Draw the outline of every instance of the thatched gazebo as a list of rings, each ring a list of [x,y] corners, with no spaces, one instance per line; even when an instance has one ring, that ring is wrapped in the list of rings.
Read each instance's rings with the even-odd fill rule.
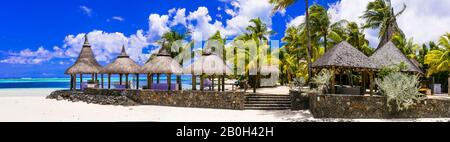
[[[406,66],[405,72],[411,72],[416,73],[423,74],[423,71],[412,61],[405,55],[390,41],[383,46],[379,48],[377,48],[375,52],[370,57],[371,60],[375,62],[378,69],[382,69],[383,67],[387,67],[397,65],[403,62]]]
[[[203,51],[203,52],[202,56],[193,63],[183,69],[184,73],[191,73],[193,77],[193,90],[195,90],[196,83],[195,80],[195,76],[200,76],[200,90],[204,91],[204,79],[205,75],[209,76],[211,80],[212,84],[211,88],[210,89],[214,90],[214,80],[215,76],[218,76],[218,90],[221,91],[219,90],[225,91],[225,78],[226,74],[231,73],[232,73],[231,69],[227,66],[223,59],[217,55],[218,54],[212,51],[212,47],[206,47]]]
[[[112,88],[111,87],[111,81],[110,83],[111,74],[119,74],[120,81],[119,82],[121,86],[122,84],[122,78],[124,74],[125,76],[125,88],[129,89],[128,78],[129,74],[135,74],[137,79],[136,88],[137,89],[139,89],[139,74],[141,71],[141,67],[133,60],[130,57],[126,52],[124,46],[122,46],[122,49],[120,55],[118,55],[114,62],[111,63],[104,67],[102,73],[104,73],[108,75],[108,89]],[[103,78],[102,81],[103,83]]]
[[[151,59],[142,67],[141,72],[147,74],[147,83],[148,89],[152,88],[153,79],[153,75],[156,74],[157,76],[157,82],[159,85],[159,78],[160,74],[166,74],[167,76],[167,82],[168,90],[171,90],[171,76],[172,74],[181,75],[182,73],[182,69],[179,63],[171,57],[165,46],[162,46],[157,55],[152,59]],[[181,82],[179,82],[178,86],[181,91],[181,86]]]
[[[87,34],[85,36],[85,40],[79,55],[75,63],[66,70],[65,73],[71,76],[71,81],[70,86],[71,90],[76,90],[76,82],[77,74],[81,75],[80,76],[80,89],[82,88],[83,78],[83,74],[91,74],[92,79],[95,83],[99,82],[97,80],[97,74],[102,72],[102,68],[100,64],[99,64],[95,58],[95,56],[88,41]]]
[[[312,64],[312,68],[316,69],[320,69],[324,68],[331,69],[332,73],[332,81],[331,85],[332,93],[335,93],[335,87],[334,89],[335,81],[335,71],[342,72],[348,70],[359,71],[363,73],[363,88],[365,88],[366,77],[365,74],[369,73],[370,91],[372,94],[373,86],[373,72],[370,72],[376,69],[376,65],[365,55],[354,47],[345,41],[344,41],[334,46],[331,50],[330,48],[323,56],[318,59]]]

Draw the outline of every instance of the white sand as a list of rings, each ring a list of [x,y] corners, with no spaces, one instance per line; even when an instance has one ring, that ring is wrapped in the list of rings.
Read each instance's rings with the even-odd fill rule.
[[[99,121],[103,122],[145,121],[172,122],[253,122],[279,122],[292,121],[296,122],[301,121],[333,121],[368,121],[372,122],[385,121],[395,122],[400,121],[449,121],[450,119],[394,119],[390,120],[376,119],[314,119],[309,111],[292,111],[288,110],[282,111],[243,110],[204,109],[198,108],[167,107],[163,106],[134,106],[130,107],[116,106],[110,106],[91,104],[80,102],[75,103],[66,101],[60,101],[45,99],[45,96],[55,89],[11,89],[7,90],[0,90],[0,118],[0,122],[53,122],[72,122]]]

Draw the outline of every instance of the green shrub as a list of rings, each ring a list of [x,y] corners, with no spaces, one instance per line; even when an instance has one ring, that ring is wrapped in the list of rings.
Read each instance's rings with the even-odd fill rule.
[[[332,75],[332,73],[328,70],[325,69],[323,70],[318,74],[312,78],[312,83],[316,84],[318,86],[318,90],[322,92],[323,93],[327,93],[325,92],[329,89],[328,88]]]
[[[399,72],[394,72],[387,75],[382,79],[375,79],[376,83],[381,91],[383,95],[387,96],[387,104],[390,110],[392,110],[391,104],[395,105],[398,111],[405,110],[411,106],[415,105],[417,101],[422,100],[425,96],[419,92],[419,80],[418,82],[419,77],[415,75],[409,75]]]
[[[297,87],[295,89],[301,92],[303,90],[301,90],[303,86],[304,86],[306,82],[304,78],[302,77],[298,77],[293,79],[295,87]]]

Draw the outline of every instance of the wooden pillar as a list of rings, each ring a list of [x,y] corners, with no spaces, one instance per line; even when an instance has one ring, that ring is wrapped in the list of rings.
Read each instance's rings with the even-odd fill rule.
[[[99,82],[97,82],[98,80],[98,74],[96,72],[95,77],[95,78],[94,82],[97,83]]]
[[[253,89],[253,93],[256,93],[257,83],[257,76],[253,76],[254,78],[253,82],[254,84]]]
[[[218,83],[217,81],[218,87],[218,92],[222,91],[221,90],[221,77],[219,74],[217,77]]]
[[[108,89],[112,88],[111,87],[111,83],[110,81],[111,77],[111,74],[108,73]]]
[[[91,79],[94,83],[95,81],[95,74],[93,74],[95,73],[91,74]]]
[[[213,75],[211,76],[212,86],[211,84],[212,88],[211,90],[214,91],[215,88],[214,87],[215,83],[214,85],[214,79],[215,75]]]
[[[77,86],[76,88],[77,84],[77,77],[76,76],[78,75],[74,74],[73,73],[74,78],[73,83],[73,88],[75,92],[76,90]]]
[[[119,74],[119,84],[122,85],[122,78],[123,74]]]
[[[128,78],[128,74],[129,76],[128,72],[126,75],[125,73],[125,88],[128,89],[129,89]]]
[[[160,74],[158,72],[157,76],[157,80],[156,83],[159,84],[160,82]]]
[[[191,77],[192,81],[192,90],[196,90],[196,78],[195,74],[192,74],[192,79]]]
[[[83,74],[80,74],[80,90],[82,88],[83,78]]]
[[[103,90],[104,86],[104,77],[102,73],[101,75],[101,87]]]
[[[72,92],[73,88],[73,76],[74,75],[70,74],[70,89]]]
[[[200,90],[203,91],[204,89],[204,74],[201,74],[200,77]]]
[[[343,70],[340,70],[339,73],[339,84],[342,88],[343,84],[343,83],[342,76],[343,78],[342,71]]]
[[[373,89],[374,85],[373,80],[374,82],[373,77],[373,72],[370,72],[370,76],[369,81],[370,83],[369,87],[370,85],[370,96],[373,96]]]
[[[171,91],[171,74],[170,73],[166,75],[168,76],[165,78],[167,78],[168,90]]]
[[[151,83],[152,83],[150,79],[152,76],[149,74],[147,74],[147,89],[151,89]]]
[[[181,76],[179,75],[177,75],[177,78],[178,90],[182,90],[182,85]]]
[[[136,78],[137,80],[136,85],[136,89],[139,90],[139,74],[136,74]]]
[[[331,76],[332,74],[331,79],[331,94],[336,94],[335,87],[335,69],[334,66],[331,70]]]
[[[225,89],[225,75],[223,75],[222,78],[222,90],[224,93]]]

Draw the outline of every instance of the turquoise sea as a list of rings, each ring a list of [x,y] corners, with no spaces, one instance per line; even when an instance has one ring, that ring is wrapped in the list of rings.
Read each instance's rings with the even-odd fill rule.
[[[66,77],[68,78],[0,78],[0,89],[25,88],[69,88],[70,86],[70,77]],[[182,82],[183,88],[190,89],[192,84],[191,77],[189,76],[182,76]],[[141,86],[146,84],[146,80],[145,76],[140,76],[139,81],[140,86]],[[119,81],[119,77],[111,77],[111,83]],[[86,82],[86,81],[91,79],[92,78],[88,75],[89,76],[83,76],[83,81]],[[166,82],[166,77],[161,75],[160,80],[162,82]],[[129,79],[136,83],[136,78],[133,76],[130,76]],[[104,76],[104,85],[107,86],[107,76]],[[176,77],[172,77],[172,82],[176,82]],[[79,78],[77,78],[77,87],[79,87],[79,82],[80,82]],[[98,80],[100,80],[100,76],[98,76]],[[156,81],[156,77],[154,77],[154,81]],[[124,76],[123,81],[125,81],[125,77]]]

